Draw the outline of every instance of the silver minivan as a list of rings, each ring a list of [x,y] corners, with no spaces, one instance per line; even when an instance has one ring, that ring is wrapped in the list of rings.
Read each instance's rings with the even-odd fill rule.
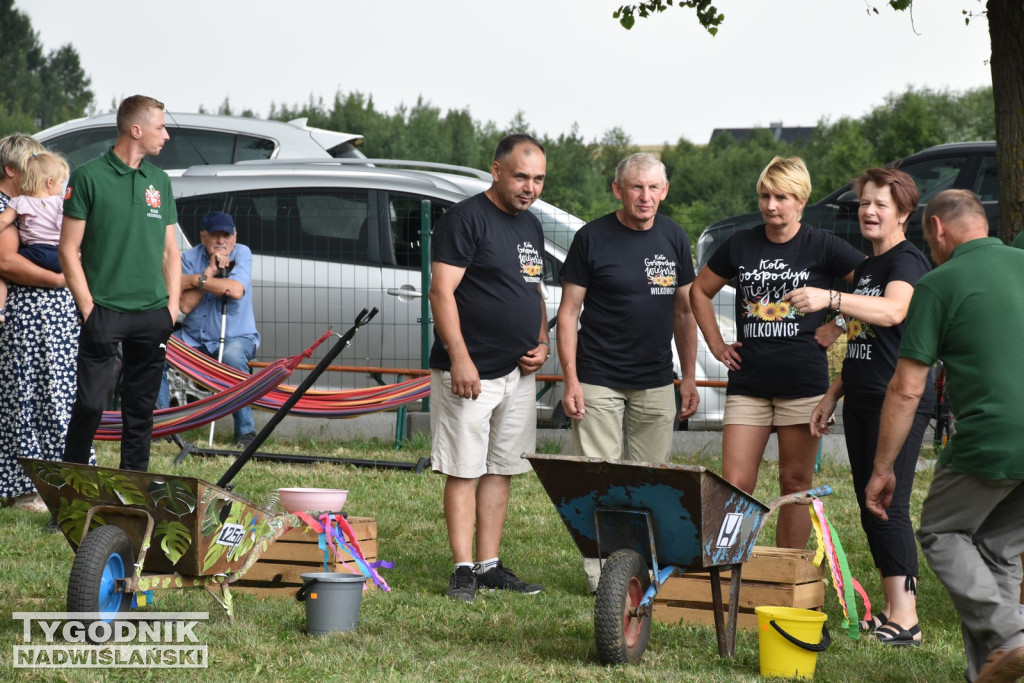
[[[339,361],[345,365],[372,368],[421,369],[424,343],[432,340],[432,327],[426,316],[422,266],[429,253],[429,229],[448,207],[489,187],[490,176],[476,170],[451,167],[427,171],[407,167],[419,163],[352,160],[246,162],[232,165],[192,167],[173,180],[181,230],[188,243],[196,243],[202,215],[213,209],[233,215],[241,242],[253,250],[253,297],[256,320],[263,339],[257,357],[267,360],[298,353],[330,327],[342,332],[361,309],[375,307],[381,310],[374,322],[362,329]],[[545,290],[549,319],[555,318],[560,294],[557,278],[569,242],[582,221],[539,200],[532,209],[545,225]],[[366,371],[329,373],[317,386],[337,388],[395,381],[395,374]],[[551,390],[539,398],[540,418],[551,418],[558,392]],[[541,373],[557,374],[558,366],[553,358]]]

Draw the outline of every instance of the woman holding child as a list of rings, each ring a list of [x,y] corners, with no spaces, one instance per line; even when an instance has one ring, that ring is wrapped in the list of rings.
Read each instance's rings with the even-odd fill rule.
[[[46,508],[16,458],[27,457],[57,460],[62,458],[71,406],[75,396],[78,336],[77,309],[62,274],[40,267],[19,253],[21,241],[17,227],[13,225],[0,232],[0,276],[10,284],[4,320],[0,325],[0,434],[0,497],[15,507],[45,512]],[[37,141],[27,135],[11,134],[0,140],[0,210],[6,209],[12,197],[23,194],[21,187],[26,161],[32,154],[46,151]]]

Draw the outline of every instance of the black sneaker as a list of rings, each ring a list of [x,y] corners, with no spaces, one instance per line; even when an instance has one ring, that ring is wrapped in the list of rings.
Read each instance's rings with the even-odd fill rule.
[[[485,572],[477,572],[476,577],[480,586],[494,590],[508,590],[525,594],[537,594],[544,590],[544,586],[539,584],[526,583],[514,574],[511,570],[507,568],[499,561],[496,566]]]
[[[243,450],[247,448],[255,439],[257,435],[253,432],[243,434],[238,437],[235,445],[237,449]]]
[[[471,602],[475,600],[478,584],[478,580],[476,575],[471,567],[463,566],[458,566],[450,578],[446,596],[455,599],[467,602]]]

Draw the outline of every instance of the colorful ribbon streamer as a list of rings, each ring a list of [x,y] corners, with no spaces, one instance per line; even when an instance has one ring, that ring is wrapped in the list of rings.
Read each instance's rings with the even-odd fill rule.
[[[318,544],[324,555],[324,566],[327,571],[332,552],[347,571],[368,577],[384,591],[389,592],[390,587],[376,569],[381,568],[389,569],[394,567],[394,563],[382,561],[371,563],[367,562],[353,531],[345,518],[339,514],[327,513],[321,514],[319,522],[303,512],[296,512],[295,514],[319,535]],[[356,565],[355,569],[349,566],[343,556],[342,551],[347,552]],[[346,542],[342,532],[347,535],[351,543]]]
[[[822,501],[815,497],[809,507],[813,527],[818,543],[813,563],[819,567],[823,558],[827,555],[834,586],[844,614],[842,625],[853,639],[859,639],[859,619],[855,604],[856,593],[860,593],[865,609],[865,614],[871,614],[871,607],[869,599],[861,584],[852,576],[846,555],[838,536],[825,514]]]

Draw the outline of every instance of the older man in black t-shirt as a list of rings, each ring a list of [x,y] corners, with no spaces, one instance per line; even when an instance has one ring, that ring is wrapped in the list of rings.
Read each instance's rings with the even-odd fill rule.
[[[433,232],[432,279],[429,293],[435,324],[435,341],[430,354],[432,470],[445,474],[444,509],[455,568],[449,582],[447,597],[472,602],[479,586],[530,594],[539,593],[544,586],[524,582],[500,563],[498,552],[508,505],[511,476],[528,471],[531,465],[520,456],[536,449],[535,375],[546,359],[549,349],[544,300],[541,294],[544,239],[540,221],[528,211],[541,192],[547,164],[542,146],[532,136],[510,134],[498,144],[491,169],[493,181],[489,189],[454,206],[440,219]],[[472,562],[475,536],[477,563]]]
[[[651,154],[634,154],[620,162],[612,188],[623,208],[587,224],[576,234],[561,272],[563,280],[557,340],[565,381],[563,408],[572,421],[576,455],[664,463],[669,458],[676,411],[671,348],[673,334],[682,368],[680,420],[694,414],[700,401],[695,385],[696,325],[689,305],[689,290],[694,274],[687,233],[677,224],[656,211],[669,186],[663,164]],[[600,571],[596,558],[584,560],[591,591],[596,590]]]

